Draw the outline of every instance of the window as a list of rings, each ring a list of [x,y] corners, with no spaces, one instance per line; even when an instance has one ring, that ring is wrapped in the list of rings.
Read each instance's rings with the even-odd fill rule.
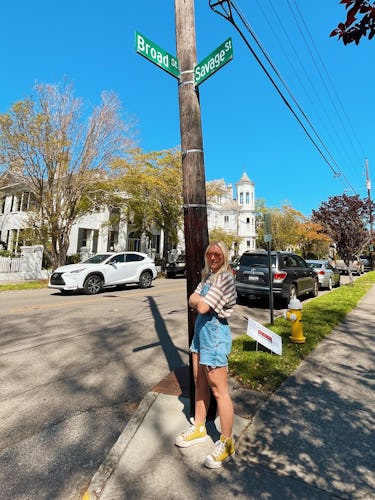
[[[87,246],[87,240],[88,238],[87,231],[88,233],[87,229],[83,228],[79,228],[78,231],[77,251],[78,252],[80,252],[80,249]]]
[[[143,257],[141,255],[129,253],[129,254],[126,255],[126,262],[135,262],[143,260]]]
[[[248,205],[250,202],[250,197],[249,192],[246,192],[246,204]]]
[[[296,255],[297,256],[293,256],[295,257],[296,265],[298,267],[304,268],[308,267],[308,266],[304,260],[300,257]]]
[[[246,224],[249,224],[250,223],[250,219],[248,216],[246,219]]]
[[[11,207],[11,212],[15,212],[19,211],[19,200],[17,196],[15,195],[12,196]]]
[[[115,256],[108,262],[113,263],[123,263],[125,262],[125,258],[124,254],[119,254]]]
[[[240,192],[239,199],[239,203],[242,204],[243,204],[243,192]]]
[[[107,250],[112,251],[116,248],[118,241],[118,231],[110,231],[108,237],[108,243]]]
[[[0,213],[4,214],[5,212],[5,206],[6,198],[4,197],[3,196],[0,200]]]
[[[227,216],[224,216],[224,226],[225,228],[229,227],[229,216],[225,215]]]
[[[94,230],[93,233],[92,250],[93,253],[97,253],[98,249],[98,242],[99,234],[99,230]]]
[[[34,210],[36,207],[36,201],[34,196],[33,193],[29,192],[23,192],[21,195],[20,199],[20,203],[19,205],[20,211],[27,211]]]

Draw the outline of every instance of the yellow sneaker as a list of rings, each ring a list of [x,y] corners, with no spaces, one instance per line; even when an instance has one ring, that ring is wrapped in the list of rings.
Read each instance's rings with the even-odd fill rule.
[[[195,424],[192,417],[190,420],[192,424],[187,431],[182,433],[177,436],[175,441],[175,445],[181,447],[188,447],[193,445],[198,444],[206,440],[208,436],[207,435],[206,427],[204,422],[202,423]]]
[[[223,436],[221,436],[219,441],[216,442],[213,452],[207,456],[204,465],[209,468],[219,468],[227,461],[234,457],[235,453],[235,449],[234,442],[232,437],[226,438]]]

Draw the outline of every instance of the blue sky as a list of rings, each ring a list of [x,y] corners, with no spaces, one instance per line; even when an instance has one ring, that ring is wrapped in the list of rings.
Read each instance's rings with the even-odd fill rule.
[[[307,215],[330,196],[345,193],[367,196],[364,166],[367,157],[371,175],[375,153],[373,110],[373,93],[375,86],[374,41],[363,39],[359,45],[345,46],[328,35],[345,17],[345,10],[338,0],[315,2],[308,0],[236,0],[249,25],[289,89],[290,95],[279,80],[275,80],[326,158],[314,146],[232,25],[209,8],[208,0],[195,0],[197,51],[199,62],[231,36],[233,43],[234,59],[199,86],[200,92],[206,180],[222,179],[234,185],[245,171],[255,184],[256,197],[264,199],[268,207],[280,207],[287,204]],[[136,118],[139,144],[146,152],[180,146],[180,137],[177,80],[138,54],[135,49],[135,30],[141,33],[171,54],[175,55],[174,0],[109,0],[105,3],[97,0],[67,0],[60,2],[45,0],[17,0],[17,2],[2,2],[0,8],[2,27],[0,34],[1,83],[0,112],[6,112],[13,103],[32,95],[35,83],[58,83],[66,77],[73,83],[76,94],[92,105],[98,104],[102,90],[111,90],[118,94],[125,113]],[[251,36],[239,22],[253,48],[260,54]]]

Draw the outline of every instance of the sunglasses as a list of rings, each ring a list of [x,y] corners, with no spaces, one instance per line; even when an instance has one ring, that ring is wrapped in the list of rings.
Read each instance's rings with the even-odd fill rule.
[[[206,254],[208,258],[213,258],[211,257],[218,259],[223,257],[224,256],[220,253],[216,252],[209,252]]]

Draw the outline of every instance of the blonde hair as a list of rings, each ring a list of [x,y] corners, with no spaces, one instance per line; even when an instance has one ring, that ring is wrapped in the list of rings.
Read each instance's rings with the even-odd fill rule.
[[[211,274],[211,271],[207,256],[208,252],[212,247],[217,246],[221,251],[223,255],[223,263],[222,265],[215,274],[216,275],[230,271],[229,258],[229,253],[227,245],[222,241],[213,241],[215,242],[210,242],[206,249],[204,256],[204,260],[205,264],[202,273],[202,283],[206,281],[207,277]]]

